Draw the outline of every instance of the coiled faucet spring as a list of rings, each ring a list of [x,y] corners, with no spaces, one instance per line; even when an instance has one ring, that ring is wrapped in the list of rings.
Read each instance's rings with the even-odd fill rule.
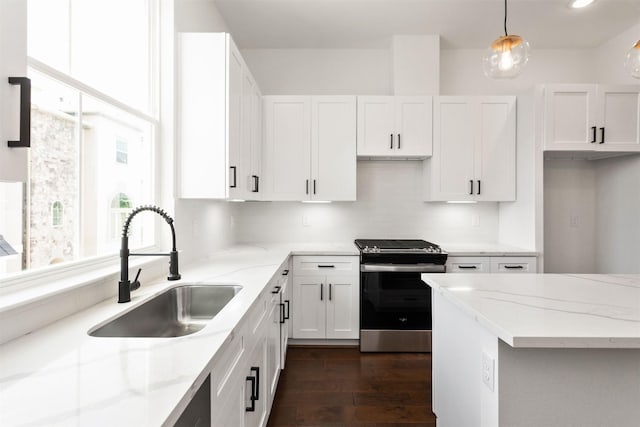
[[[162,209],[156,206],[150,205],[136,207],[128,216],[125,221],[122,231],[120,256],[121,258],[121,272],[119,284],[119,293],[118,302],[123,303],[131,301],[130,293],[140,287],[140,283],[138,280],[141,270],[139,269],[134,281],[130,282],[128,275],[128,260],[129,256],[170,256],[169,276],[166,278],[171,281],[181,279],[178,269],[178,253],[176,249],[176,236],[172,218]],[[172,236],[172,250],[168,253],[130,253],[128,247],[128,233],[132,219],[139,213],[145,211],[151,211],[160,215],[167,223],[170,227]]]

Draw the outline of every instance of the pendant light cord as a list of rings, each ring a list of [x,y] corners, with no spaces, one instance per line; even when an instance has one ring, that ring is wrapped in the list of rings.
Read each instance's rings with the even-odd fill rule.
[[[507,0],[505,0],[504,3],[504,26],[505,36],[509,35],[508,34],[507,29]]]

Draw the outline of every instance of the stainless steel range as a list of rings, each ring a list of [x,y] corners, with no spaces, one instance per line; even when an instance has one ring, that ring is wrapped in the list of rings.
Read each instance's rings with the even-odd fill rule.
[[[360,308],[360,352],[430,352],[432,323],[431,314],[431,290],[420,278],[421,273],[444,273],[447,256],[438,245],[422,240],[390,240],[356,239],[355,244],[360,250],[361,291]]]

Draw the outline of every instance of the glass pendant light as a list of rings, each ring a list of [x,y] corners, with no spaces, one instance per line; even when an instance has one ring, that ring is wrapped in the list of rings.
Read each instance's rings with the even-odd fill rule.
[[[626,70],[632,77],[640,79],[640,40],[638,40],[632,48],[627,53],[624,65]]]
[[[529,54],[529,43],[521,37],[517,35],[509,35],[507,31],[507,0],[505,0],[504,9],[504,27],[505,35],[495,40],[487,51],[483,57],[483,69],[486,76],[492,78],[513,78],[519,75],[528,60]]]

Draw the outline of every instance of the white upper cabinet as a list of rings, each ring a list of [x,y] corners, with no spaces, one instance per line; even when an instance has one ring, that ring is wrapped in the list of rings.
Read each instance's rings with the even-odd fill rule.
[[[432,155],[432,96],[358,96],[357,153],[358,157],[373,158],[424,158]]]
[[[10,84],[8,82],[9,77],[26,77],[27,59],[27,2],[15,0],[8,1],[2,0],[0,4],[0,142],[0,181],[26,182],[28,173],[28,148],[22,147],[9,147],[8,141],[19,141],[21,137],[21,125],[25,131],[30,131],[25,121],[21,122],[20,109],[21,86]],[[30,106],[28,104],[25,109],[29,110]]]
[[[177,51],[178,131],[177,152],[178,197],[187,198],[235,199],[259,199],[259,187],[261,130],[260,91],[237,48],[227,33],[179,33]]]
[[[561,84],[544,86],[544,149],[548,151],[608,151],[613,152],[640,151],[640,86],[628,85]]]
[[[347,201],[356,199],[356,104],[354,96],[265,96],[263,104],[264,115],[263,173],[266,199],[285,201]]]
[[[516,97],[479,97],[443,96],[434,98],[434,134],[433,157],[425,162],[425,201],[515,201],[516,129]]]

